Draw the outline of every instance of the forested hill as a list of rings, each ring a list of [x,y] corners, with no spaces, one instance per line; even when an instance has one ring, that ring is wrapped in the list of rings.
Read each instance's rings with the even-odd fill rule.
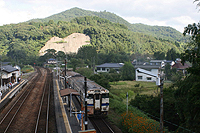
[[[73,33],[82,33],[90,36],[91,40],[90,39],[90,44],[96,48],[99,53],[115,53],[122,54],[126,53],[131,55],[132,54],[136,54],[138,53],[144,55],[144,54],[148,55],[152,55],[156,52],[163,52],[165,53],[172,48],[179,53],[183,50],[182,44],[178,42],[174,43],[170,41],[162,39],[158,39],[154,37],[141,33],[135,33],[131,31],[124,25],[117,23],[113,23],[106,19],[103,19],[95,16],[93,17],[86,16],[86,17],[75,18],[70,22],[62,21],[58,21],[56,24],[52,19],[48,22],[28,22],[16,24],[5,25],[0,27],[0,53],[9,57],[13,59],[18,62],[28,62],[32,60],[38,56],[38,52],[51,37],[56,36],[63,38]]]
[[[187,38],[183,37],[182,33],[181,33],[175,29],[170,27],[160,26],[152,26],[141,24],[132,24],[128,22],[122,18],[113,13],[112,13],[105,11],[96,12],[94,11],[84,10],[76,7],[62,12],[48,17],[43,19],[35,19],[28,21],[41,22],[47,22],[50,20],[54,20],[54,22],[63,21],[68,21],[68,22],[77,17],[90,16],[97,16],[101,18],[107,19],[112,22],[126,25],[129,29],[130,30],[134,32],[138,32],[150,35],[155,37],[164,39],[172,41],[185,42]]]

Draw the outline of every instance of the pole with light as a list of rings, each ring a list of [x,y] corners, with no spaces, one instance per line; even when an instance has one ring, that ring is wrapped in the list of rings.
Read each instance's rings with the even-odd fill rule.
[[[84,77],[84,82],[85,96],[85,130],[87,130],[88,121],[87,120],[87,79],[88,78]]]

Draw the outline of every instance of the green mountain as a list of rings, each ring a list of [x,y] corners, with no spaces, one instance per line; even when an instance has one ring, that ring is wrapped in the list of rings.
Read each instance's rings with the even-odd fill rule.
[[[175,41],[182,42],[186,42],[188,38],[184,37],[183,36],[180,32],[173,28],[164,26],[152,26],[141,24],[131,24],[127,21],[113,13],[108,12],[106,11],[102,11],[98,12],[94,11],[84,10],[76,7],[62,12],[48,17],[43,19],[35,19],[28,21],[41,22],[49,22],[47,21],[52,20],[55,22],[62,21],[66,21],[70,22],[73,19],[77,17],[92,16],[98,16],[98,17],[106,19],[112,22],[117,23],[123,24],[127,26],[130,31],[142,33],[153,36],[157,38],[161,38],[167,40],[169,40],[175,42]]]
[[[51,37],[56,36],[63,38],[73,33],[82,33],[87,35],[91,37],[90,44],[95,47],[98,53],[107,54],[111,53],[120,54],[127,54],[132,55],[136,54],[152,56],[156,52],[163,52],[165,53],[172,48],[179,53],[183,50],[183,45],[178,42],[175,43],[171,41],[159,38],[154,37],[143,33],[138,33],[130,31],[124,24],[114,23],[106,19],[101,18],[94,16],[87,16],[85,17],[79,17],[74,19],[69,22],[65,21],[58,21],[56,24],[52,19],[47,22],[25,22],[23,23],[0,26],[0,53],[15,60],[16,62],[20,62],[25,63],[33,62],[38,55],[40,50]]]

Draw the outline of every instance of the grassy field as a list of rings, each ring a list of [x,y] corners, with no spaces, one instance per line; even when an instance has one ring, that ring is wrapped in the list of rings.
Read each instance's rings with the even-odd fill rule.
[[[126,101],[126,97],[127,91],[129,95],[129,99],[134,99],[134,97],[138,94],[154,95],[158,95],[159,94],[159,90],[160,90],[156,84],[155,82],[150,82],[134,81],[121,81],[117,82],[111,82],[110,85],[111,85],[110,92],[114,94],[115,95],[116,95],[122,99],[125,99]],[[172,83],[168,82],[166,83],[164,83],[164,87],[166,87],[170,85]]]

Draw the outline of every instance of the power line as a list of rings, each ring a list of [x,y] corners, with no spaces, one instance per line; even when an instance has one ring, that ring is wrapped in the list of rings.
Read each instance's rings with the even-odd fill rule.
[[[189,132],[196,133],[192,131],[183,127],[173,123],[169,121],[164,120],[164,122],[165,122],[172,125],[180,128]],[[159,118],[144,111],[137,108],[137,107],[130,105],[131,106],[137,109],[145,114],[147,114],[147,115],[152,117],[158,120],[160,120],[160,118]]]

